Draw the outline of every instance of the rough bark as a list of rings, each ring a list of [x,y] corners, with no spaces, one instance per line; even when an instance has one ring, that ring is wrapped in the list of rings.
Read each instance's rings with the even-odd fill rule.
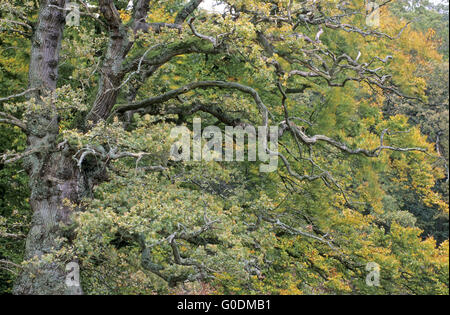
[[[101,75],[98,92],[93,106],[87,117],[88,126],[93,125],[102,120],[106,120],[116,102],[120,91],[120,87],[126,73],[123,69],[123,64],[125,59],[133,44],[129,39],[128,31],[132,31],[135,35],[138,31],[146,32],[150,30],[157,32],[163,27],[173,28],[181,31],[181,26],[189,15],[199,6],[202,0],[191,0],[184,6],[176,16],[174,24],[166,23],[146,23],[145,19],[150,8],[147,0],[138,0],[133,10],[133,22],[131,28],[123,25],[119,14],[112,0],[99,0],[100,10],[108,28],[109,34],[109,41],[104,60],[101,67]],[[162,59],[160,64],[154,64],[146,73],[142,79],[148,78],[163,64],[172,58],[169,56],[167,60]],[[131,102],[136,97],[138,88],[127,97]],[[188,51],[183,53],[190,53]]]
[[[19,276],[14,287],[14,294],[81,294],[81,288],[75,286],[67,287],[65,283],[66,276],[65,262],[56,259],[49,262],[43,262],[42,258],[60,248],[58,238],[64,236],[63,226],[71,223],[71,207],[67,206],[66,200],[76,203],[82,193],[84,182],[81,172],[77,167],[66,147],[58,144],[59,120],[57,113],[48,105],[42,104],[44,110],[28,115],[27,120],[28,137],[27,141],[28,149],[37,152],[24,158],[24,166],[30,178],[29,184],[31,189],[30,203],[33,214],[32,225],[26,241],[25,259],[35,259],[39,262],[37,268],[29,267],[25,268]],[[58,8],[65,7],[65,0],[42,0],[36,29],[32,41],[30,68],[29,70],[30,88],[37,88],[32,96],[40,103],[39,96],[47,94],[55,89],[58,76],[58,64],[65,17],[65,12]]]
[[[87,121],[94,124],[107,118],[112,108],[116,102],[120,87],[124,74],[122,71],[122,64],[127,53],[131,47],[128,38],[127,28],[122,23],[119,13],[115,7],[113,1],[109,0],[100,0],[99,4],[102,15],[107,22],[109,34],[109,41],[108,45],[101,68],[101,76],[96,98],[93,106],[87,117]]]
[[[114,33],[111,35],[104,62],[101,67],[101,76],[96,99],[92,108],[87,117],[87,121],[94,124],[107,118],[112,108],[115,104],[120,90],[120,86],[124,75],[122,71],[122,65],[126,53],[128,49],[128,36],[126,32],[123,28],[119,27],[110,31]]]
[[[65,21],[65,5],[68,0],[41,0],[39,14],[32,40],[31,56],[29,74],[30,95],[43,108],[26,116],[26,125],[21,128],[27,131],[27,152],[31,152],[23,160],[30,179],[29,183],[31,190],[30,203],[33,213],[32,226],[26,241],[25,260],[34,260],[37,264],[27,265],[18,277],[13,290],[14,294],[82,294],[81,286],[66,286],[67,273],[65,267],[70,262],[54,255],[51,260],[44,259],[62,248],[61,237],[69,240],[72,236],[69,228],[72,222],[72,211],[76,211],[73,206],[78,204],[81,198],[92,191],[93,186],[104,179],[104,169],[86,159],[80,168],[73,158],[74,152],[59,138],[59,116],[51,104],[46,104],[40,99],[56,89],[58,76],[59,56]],[[99,0],[99,7],[109,31],[109,41],[100,70],[101,76],[96,99],[86,119],[87,127],[107,118],[116,102],[122,80],[126,72],[122,71],[125,58],[133,43],[128,40],[128,29],[122,22],[112,0]],[[150,6],[147,0],[138,1],[134,13],[133,31],[137,32],[143,25]],[[181,24],[192,11],[200,4],[200,0],[191,0],[183,9],[177,18],[177,23]],[[176,51],[160,63],[156,63],[154,71],[163,63],[179,52]]]

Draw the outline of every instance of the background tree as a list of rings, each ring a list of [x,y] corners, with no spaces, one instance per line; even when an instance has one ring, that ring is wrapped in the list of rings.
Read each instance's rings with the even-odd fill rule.
[[[415,76],[423,78],[427,83],[425,93],[427,98],[425,103],[403,102],[399,104],[386,103],[384,110],[387,115],[403,114],[407,116],[411,124],[420,127],[423,134],[427,135],[429,142],[435,143],[437,153],[442,157],[435,162],[448,174],[443,178],[438,179],[433,190],[440,192],[448,205],[448,182],[449,178],[448,159],[448,142],[449,136],[448,123],[448,92],[449,88],[448,77],[448,0],[438,4],[434,4],[428,1],[417,1],[413,3],[409,1],[397,1],[392,8],[392,12],[399,17],[413,21],[411,27],[418,32],[412,41],[417,41],[426,39],[425,44],[440,52],[442,56],[433,56],[428,53],[424,55],[422,50],[415,47],[410,47],[405,51],[412,62],[420,64],[414,72]],[[433,235],[439,242],[448,239],[448,216],[441,213],[438,209],[428,206],[416,198],[414,193],[403,190],[394,193],[398,198],[400,203],[404,204],[418,219],[417,225],[424,230],[423,237]]]

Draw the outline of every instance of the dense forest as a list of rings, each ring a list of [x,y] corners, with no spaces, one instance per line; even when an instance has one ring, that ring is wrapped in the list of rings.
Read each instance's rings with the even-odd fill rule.
[[[344,294],[449,295],[449,32],[448,1],[408,0],[222,0],[214,10],[208,0],[0,0],[0,294],[231,294],[296,295]],[[183,130],[189,147],[174,148],[173,130]],[[256,137],[251,130],[258,130],[258,159],[252,159],[251,140]],[[231,141],[211,142],[231,130],[244,131],[243,137],[231,133]],[[231,148],[231,159],[224,160],[221,154]],[[232,153],[248,143],[241,156]],[[278,161],[273,170],[267,162]]]

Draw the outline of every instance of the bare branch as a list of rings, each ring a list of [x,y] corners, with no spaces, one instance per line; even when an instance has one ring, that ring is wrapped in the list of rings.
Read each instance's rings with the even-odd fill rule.
[[[352,154],[360,154],[364,155],[368,157],[378,157],[383,150],[389,150],[403,152],[409,152],[413,151],[424,152],[428,151],[424,148],[415,147],[411,148],[401,148],[389,146],[383,144],[385,135],[388,134],[388,129],[383,130],[380,136],[380,146],[372,150],[362,149],[351,149],[345,144],[335,140],[323,135],[315,135],[311,137],[307,136],[302,129],[291,123],[292,128],[300,137],[302,141],[306,144],[311,145],[315,144],[320,141],[325,142],[347,153]]]
[[[18,234],[8,233],[0,231],[0,237],[16,239],[22,239],[26,238],[26,235],[22,234]]]
[[[186,19],[200,4],[203,0],[191,0],[178,14],[175,19],[174,23],[166,23],[162,22],[156,23],[146,23],[145,21],[149,8],[149,0],[138,0],[138,2],[134,8],[134,26],[133,28],[136,33],[139,30],[146,32],[151,29],[157,33],[159,33],[163,27],[164,28],[177,29],[180,33],[182,30],[182,25]]]
[[[0,155],[0,164],[8,164],[16,162],[26,157],[42,150],[42,147],[40,147],[20,153],[12,154],[6,154]]]
[[[276,219],[270,218],[266,216],[262,216],[262,219],[267,222],[271,223],[275,226],[280,228],[294,235],[299,235],[307,237],[318,241],[327,245],[332,249],[336,251],[340,252],[332,243],[332,242],[323,238],[303,231],[297,228],[292,227],[282,222],[278,219]]]
[[[21,97],[27,95],[29,93],[38,90],[35,88],[30,88],[20,93],[13,95],[1,98],[0,99],[0,103],[4,103],[2,102],[8,101],[12,99]]]
[[[209,41],[213,44],[214,47],[217,47],[217,40],[213,37],[205,35],[198,33],[193,24],[193,21],[196,19],[192,17],[188,22],[189,25],[194,35],[202,39]]]
[[[18,272],[11,268],[20,269],[22,269],[22,266],[19,265],[7,260],[1,259],[0,262],[0,269],[3,269],[17,276]]]
[[[268,111],[257,92],[252,88],[235,82],[217,81],[201,81],[188,84],[178,89],[170,91],[161,95],[157,96],[135,103],[119,106],[110,117],[116,114],[123,113],[130,110],[136,110],[141,109],[145,110],[156,104],[161,104],[193,90],[203,88],[214,88],[235,89],[248,94],[252,96],[262,113],[264,126],[268,126]]]
[[[193,13],[201,3],[203,1],[201,0],[190,0],[188,4],[179,12],[175,19],[175,24],[179,24],[179,25],[183,23],[189,15]]]
[[[9,114],[2,112],[0,112],[0,123],[5,123],[10,124],[16,126],[20,128],[24,131],[27,132],[27,128],[25,123],[16,118]],[[1,118],[2,116],[8,118]]]

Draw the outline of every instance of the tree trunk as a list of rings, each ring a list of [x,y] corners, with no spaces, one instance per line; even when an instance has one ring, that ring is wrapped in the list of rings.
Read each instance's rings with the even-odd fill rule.
[[[40,101],[39,96],[47,94],[55,89],[58,76],[59,55],[65,19],[65,11],[60,9],[65,7],[66,0],[41,0],[38,21],[32,41],[31,56],[29,73],[30,87],[36,89],[33,95],[37,101],[43,103],[43,109],[27,116],[28,126],[27,150],[35,152],[24,160],[24,165],[30,178],[30,185],[31,191],[30,202],[33,213],[32,225],[26,241],[25,259],[35,259],[38,265],[32,265],[24,268],[16,281],[13,292],[17,294],[82,294],[80,286],[66,286],[67,273],[65,269],[66,262],[61,261],[57,258],[48,261],[44,259],[47,255],[61,248],[59,238],[65,235],[63,226],[71,224],[71,208],[66,201],[77,203],[83,191],[85,180],[70,153],[65,145],[58,145],[59,118],[54,109]]]
[[[30,136],[28,140],[31,148],[44,144],[48,147],[34,155],[27,158],[24,162],[25,167],[30,177],[31,194],[30,199],[31,208],[33,212],[32,225],[26,241],[25,260],[36,260],[37,265],[25,268],[15,283],[14,294],[81,294],[81,286],[66,286],[67,273],[64,267],[71,261],[62,261],[57,257],[52,258],[47,262],[45,255],[52,254],[63,245],[59,239],[71,236],[64,233],[64,227],[71,224],[71,216],[72,208],[67,202],[77,203],[83,191],[84,182],[80,171],[71,157],[73,153],[68,152],[68,147],[57,148],[56,139],[51,132],[43,137]]]
[[[89,127],[100,121],[107,119],[110,112],[115,104],[120,91],[120,86],[124,77],[122,70],[122,64],[126,55],[130,49],[132,45],[128,39],[129,35],[126,28],[122,24],[117,10],[112,10],[110,6],[108,10],[104,9],[106,5],[103,0],[100,3],[102,11],[109,23],[109,41],[101,68],[101,75],[96,98],[91,110],[86,118]]]

